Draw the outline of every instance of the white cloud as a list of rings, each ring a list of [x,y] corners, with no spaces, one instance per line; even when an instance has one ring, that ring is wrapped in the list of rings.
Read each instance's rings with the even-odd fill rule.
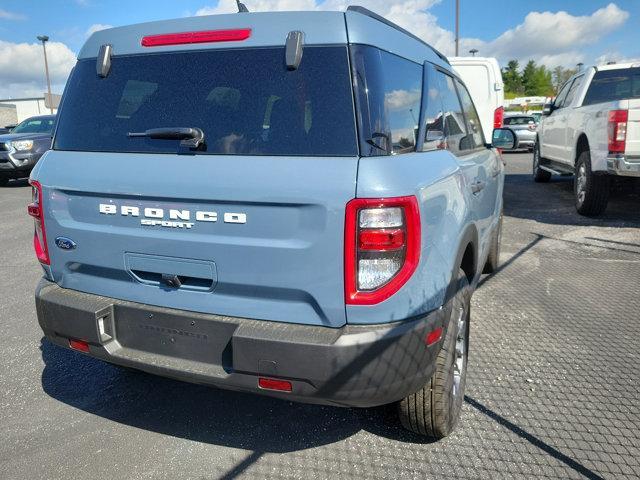
[[[113,25],[107,24],[101,24],[97,23],[92,25],[87,29],[86,34],[87,37],[98,31],[107,29],[112,28],[113,28]]]
[[[44,62],[42,45],[38,43],[14,43],[0,40],[0,49],[3,53],[0,57],[0,98],[31,96],[41,96],[46,89],[44,70]],[[61,93],[67,78],[76,61],[76,55],[63,43],[51,41],[47,43],[47,57],[53,93]]]
[[[601,65],[609,63],[607,62],[624,63],[640,63],[640,56],[632,57],[627,56],[616,51],[611,52],[607,52],[603,54],[596,58],[596,64]]]
[[[563,11],[553,12],[531,12],[525,17],[523,22],[490,41],[468,38],[461,38],[461,51],[465,54],[472,48],[477,48],[482,56],[495,56],[502,62],[515,58],[523,62],[533,59],[551,67],[559,65],[573,65],[580,61],[587,61],[583,51],[584,47],[594,44],[623,24],[629,19],[629,13],[621,9],[613,2],[605,7],[598,9],[592,15],[576,16]],[[447,55],[454,55],[454,33],[438,25],[438,18],[428,11],[442,0],[359,0],[358,4],[370,9],[414,33]],[[352,2],[348,0],[245,0],[251,11],[304,10],[344,10]],[[235,0],[220,0],[216,6],[204,7],[197,11],[197,15],[237,12]]]
[[[13,20],[24,20],[27,18],[25,15],[13,12],[8,11],[3,9],[0,9],[0,19]]]
[[[596,43],[602,38],[624,24],[629,17],[629,13],[621,9],[616,5],[611,3],[591,14],[584,16],[574,16],[564,11],[554,12],[531,12],[525,18],[524,22],[512,29],[508,30],[491,42],[482,42],[478,45],[473,45],[481,50],[481,54],[495,56],[502,59],[513,58],[524,60],[532,58],[553,67],[562,64],[574,64],[583,59],[584,55],[579,53],[581,48]]]

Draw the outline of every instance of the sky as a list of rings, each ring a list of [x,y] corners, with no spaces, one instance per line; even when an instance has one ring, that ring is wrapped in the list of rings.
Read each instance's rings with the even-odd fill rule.
[[[461,55],[473,48],[479,49],[479,56],[495,56],[503,66],[511,59],[518,59],[522,65],[531,58],[552,68],[556,66],[573,67],[579,62],[594,64],[610,61],[640,61],[640,0],[461,0]],[[0,0],[0,99],[42,96],[46,89],[42,49],[35,36],[44,34],[50,37],[47,48],[53,93],[61,93],[78,51],[92,32],[113,26],[196,15],[236,12],[235,0]],[[344,10],[348,4],[358,4],[371,9],[415,33],[447,55],[454,54],[455,0],[243,0],[250,11],[299,10]]]

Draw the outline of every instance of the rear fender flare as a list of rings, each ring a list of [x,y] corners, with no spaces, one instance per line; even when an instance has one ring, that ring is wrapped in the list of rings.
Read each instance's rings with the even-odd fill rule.
[[[445,304],[449,302],[455,295],[457,290],[457,283],[458,273],[462,266],[463,258],[468,246],[470,245],[473,253],[472,272],[466,272],[471,286],[475,289],[476,280],[478,275],[479,249],[479,237],[477,229],[475,225],[469,224],[465,230],[458,243],[457,251],[450,276],[450,280],[445,297]]]

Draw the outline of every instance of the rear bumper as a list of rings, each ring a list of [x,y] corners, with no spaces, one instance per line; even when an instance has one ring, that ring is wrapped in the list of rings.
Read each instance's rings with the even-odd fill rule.
[[[640,158],[635,158],[631,159],[624,155],[608,156],[607,159],[607,169],[610,174],[623,176],[640,177]]]
[[[181,380],[229,389],[258,393],[304,402],[345,406],[368,407],[392,403],[421,388],[431,376],[442,340],[428,348],[423,340],[430,331],[447,323],[451,307],[445,306],[420,318],[374,326],[345,326],[339,329],[202,314],[117,300],[62,288],[42,278],[36,292],[36,304],[39,323],[49,341],[69,349],[69,338],[89,342],[89,355],[105,361]],[[286,393],[260,389],[257,382],[259,376],[289,380],[292,385],[292,392]]]

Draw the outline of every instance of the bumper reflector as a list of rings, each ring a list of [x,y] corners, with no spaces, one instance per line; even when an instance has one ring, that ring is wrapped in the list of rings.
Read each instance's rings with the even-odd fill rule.
[[[436,343],[441,339],[443,331],[443,327],[438,327],[427,335],[425,339],[426,346],[430,346]]]
[[[69,344],[70,348],[79,351],[87,353],[89,352],[89,345],[87,342],[79,340],[69,339]]]
[[[287,392],[292,392],[292,386],[291,382],[287,381],[267,378],[260,377],[258,380],[258,384],[259,388],[267,390],[271,390]]]

